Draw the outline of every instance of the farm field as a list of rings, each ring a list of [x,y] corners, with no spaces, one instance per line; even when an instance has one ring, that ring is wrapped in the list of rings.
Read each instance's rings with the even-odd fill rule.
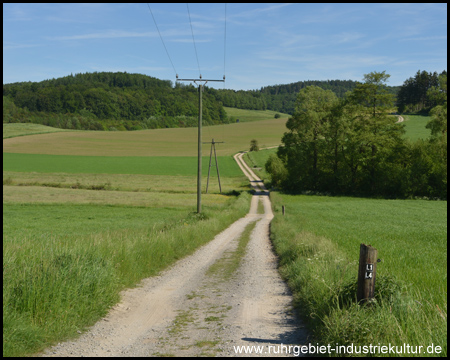
[[[111,132],[67,131],[16,137],[4,139],[3,206],[4,233],[3,238],[4,268],[3,296],[4,328],[4,356],[32,354],[53,342],[71,337],[100,318],[117,301],[120,289],[138,284],[140,279],[153,275],[210,240],[219,232],[247,212],[249,207],[248,182],[229,155],[248,149],[251,139],[257,139],[261,147],[279,145],[286,119],[281,118],[202,128],[204,141],[210,138],[226,143],[216,145],[223,193],[219,194],[215,168],[211,168],[210,191],[202,196],[203,215],[196,215],[196,176],[197,128]],[[439,288],[431,296],[427,286],[416,288],[410,286],[425,279],[425,274],[421,273],[405,282],[408,298],[431,305],[424,310],[420,326],[425,329],[422,333],[414,327],[413,336],[428,341],[424,334],[436,323],[435,344],[440,343],[444,333],[441,320],[445,317],[445,340],[446,336],[446,286]],[[439,222],[430,227],[423,224],[427,216],[418,216],[419,206],[407,213],[404,206],[399,205],[398,225],[387,228],[385,235],[391,231],[411,227],[405,219],[412,218],[417,222],[413,232],[406,232],[408,240],[420,243],[419,249],[431,260],[436,253],[425,250],[425,239],[435,242],[442,253],[446,250],[440,241],[443,227]],[[333,206],[322,202],[312,214],[329,214],[327,219],[347,208],[344,198]],[[327,244],[351,263],[353,254],[346,254],[347,249],[325,233],[317,237],[331,239]],[[251,154],[254,164],[263,168],[265,160],[275,149]],[[210,144],[203,144],[203,186],[205,190]],[[295,224],[306,215],[296,208],[297,197],[289,200],[288,210],[294,214]],[[381,218],[363,234],[380,234],[376,228],[377,223],[385,226],[386,219]],[[425,284],[439,284],[435,274],[442,275],[437,265]],[[316,229],[325,230],[323,217],[319,222],[311,221],[310,233]],[[403,263],[416,261],[414,253],[405,253],[400,259]],[[426,214],[437,213],[440,220],[444,209],[426,208]],[[339,324],[336,328],[338,338],[347,336],[346,330]],[[404,201],[404,204],[441,204],[445,202]],[[400,251],[407,240],[403,239],[389,251]],[[326,313],[331,320],[340,321],[342,316]],[[298,265],[294,263],[286,267],[298,274]],[[371,210],[373,203],[355,207],[364,213],[364,206]],[[312,293],[323,294],[323,288],[311,288]],[[342,229],[351,228],[352,224],[342,222]],[[412,327],[409,322],[399,322],[400,326]],[[398,339],[404,339],[405,331],[398,333]],[[305,272],[311,281],[315,273]],[[275,195],[276,212],[280,205]],[[331,273],[334,280],[342,274]],[[417,319],[406,311],[411,321]],[[390,209],[380,206],[380,212]],[[402,268],[397,268],[395,274],[401,273]],[[37,129],[23,129],[30,133]]]
[[[173,156],[169,157],[158,156],[148,157],[85,156],[63,155],[31,154],[11,153],[3,153],[3,167],[4,171],[25,172],[56,173],[69,173],[76,174],[80,173],[89,174],[130,174],[157,175],[196,176],[197,172],[197,157],[177,157]],[[231,156],[218,156],[219,169],[225,177],[236,177],[243,176],[239,168]],[[202,157],[202,166],[203,176],[208,174],[209,156]],[[214,158],[211,163],[215,165]]]
[[[8,123],[3,125],[3,139],[15,137],[20,136],[40,134],[58,132],[71,131],[75,130],[69,130],[61,129],[43,125],[31,123]]]
[[[226,152],[218,157],[223,194],[219,193],[216,170],[212,168],[208,194],[202,194],[202,215],[196,215],[196,156],[196,129],[173,129],[179,138],[167,137],[174,141],[165,145],[166,151],[155,157],[148,140],[149,133],[153,136],[153,149],[165,141],[160,139],[162,131],[118,132],[65,132],[24,136],[4,139],[3,206],[4,231],[3,236],[4,272],[3,293],[4,333],[3,356],[29,355],[55,342],[71,337],[93,323],[118,301],[119,291],[126,287],[134,286],[143,278],[154,275],[178,259],[191,253],[211,239],[230,224],[247,213],[249,208],[249,185],[232,158]],[[210,147],[204,145],[202,185],[205,191]],[[30,145],[27,151],[22,143],[17,145],[18,152],[7,152],[7,144],[21,139]],[[247,148],[252,133],[242,134],[240,140]],[[51,136],[65,135],[77,135],[72,142]],[[191,154],[186,150],[188,145],[194,149]],[[143,148],[151,148],[143,157]],[[229,151],[240,145],[236,141]],[[190,141],[186,132],[194,135]],[[177,146],[178,140],[185,145]]]
[[[279,120],[287,120],[290,115],[288,114],[278,112],[270,110],[249,110],[234,108],[224,107],[225,111],[226,111],[228,116],[234,117],[236,120],[239,119],[239,122],[248,122],[274,119],[274,116],[278,113],[280,116]]]
[[[168,129],[145,130],[124,132],[78,131],[72,131],[15,137],[3,140],[3,153],[48,154],[94,156],[197,156],[197,128],[172,128]],[[213,139],[217,142],[225,142],[216,145],[217,156],[225,156],[232,155],[239,151],[248,149],[253,138],[257,139],[261,147],[278,145],[285,130],[286,118],[280,118],[251,122],[203,127],[203,142]],[[202,148],[202,156],[209,156],[211,146],[205,143]]]

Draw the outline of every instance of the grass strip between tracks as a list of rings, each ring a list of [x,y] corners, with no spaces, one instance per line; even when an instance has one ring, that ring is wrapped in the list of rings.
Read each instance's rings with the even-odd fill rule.
[[[206,273],[207,275],[212,276],[220,276],[222,279],[227,280],[233,275],[240,265],[241,259],[245,256],[246,252],[247,245],[250,240],[250,236],[256,225],[258,221],[253,222],[248,224],[241,235],[238,240],[238,244],[236,250],[224,253],[224,255],[213,264],[209,268]]]

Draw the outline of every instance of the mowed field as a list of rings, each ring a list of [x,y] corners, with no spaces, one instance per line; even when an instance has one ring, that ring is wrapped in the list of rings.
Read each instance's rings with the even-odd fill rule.
[[[425,139],[429,137],[431,133],[431,129],[426,129],[426,125],[430,118],[429,116],[417,115],[403,115],[406,132],[407,136],[413,141],[420,139]]]

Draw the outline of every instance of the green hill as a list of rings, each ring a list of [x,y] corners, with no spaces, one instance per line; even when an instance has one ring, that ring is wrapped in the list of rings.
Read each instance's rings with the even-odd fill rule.
[[[185,85],[157,79],[149,76],[137,74],[103,72],[79,74],[38,82],[24,82],[3,85],[3,122],[31,122],[49,126],[70,129],[105,130],[128,130],[196,126],[198,115],[198,89],[192,85]],[[203,120],[205,125],[227,123],[228,119],[221,103],[206,90],[203,96]]]

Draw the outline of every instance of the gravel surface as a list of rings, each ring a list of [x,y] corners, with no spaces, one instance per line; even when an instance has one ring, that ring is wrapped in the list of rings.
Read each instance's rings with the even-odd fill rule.
[[[158,276],[144,279],[137,288],[122,291],[120,303],[111,309],[108,315],[75,340],[62,343],[47,349],[41,356],[230,356],[291,356],[286,347],[307,344],[307,333],[292,307],[292,295],[277,272],[277,259],[273,252],[269,237],[269,225],[273,215],[267,189],[241,159],[243,154],[236,154],[235,159],[255,189],[249,214],[238,220],[192,255],[181,260]],[[246,226],[256,222],[240,266],[230,278],[219,272],[206,272],[210,267],[220,261],[225,262],[237,248],[239,238]],[[260,346],[263,354],[236,354],[235,346]],[[258,201],[263,201],[264,214],[257,214]],[[288,346],[279,349],[280,344]]]

